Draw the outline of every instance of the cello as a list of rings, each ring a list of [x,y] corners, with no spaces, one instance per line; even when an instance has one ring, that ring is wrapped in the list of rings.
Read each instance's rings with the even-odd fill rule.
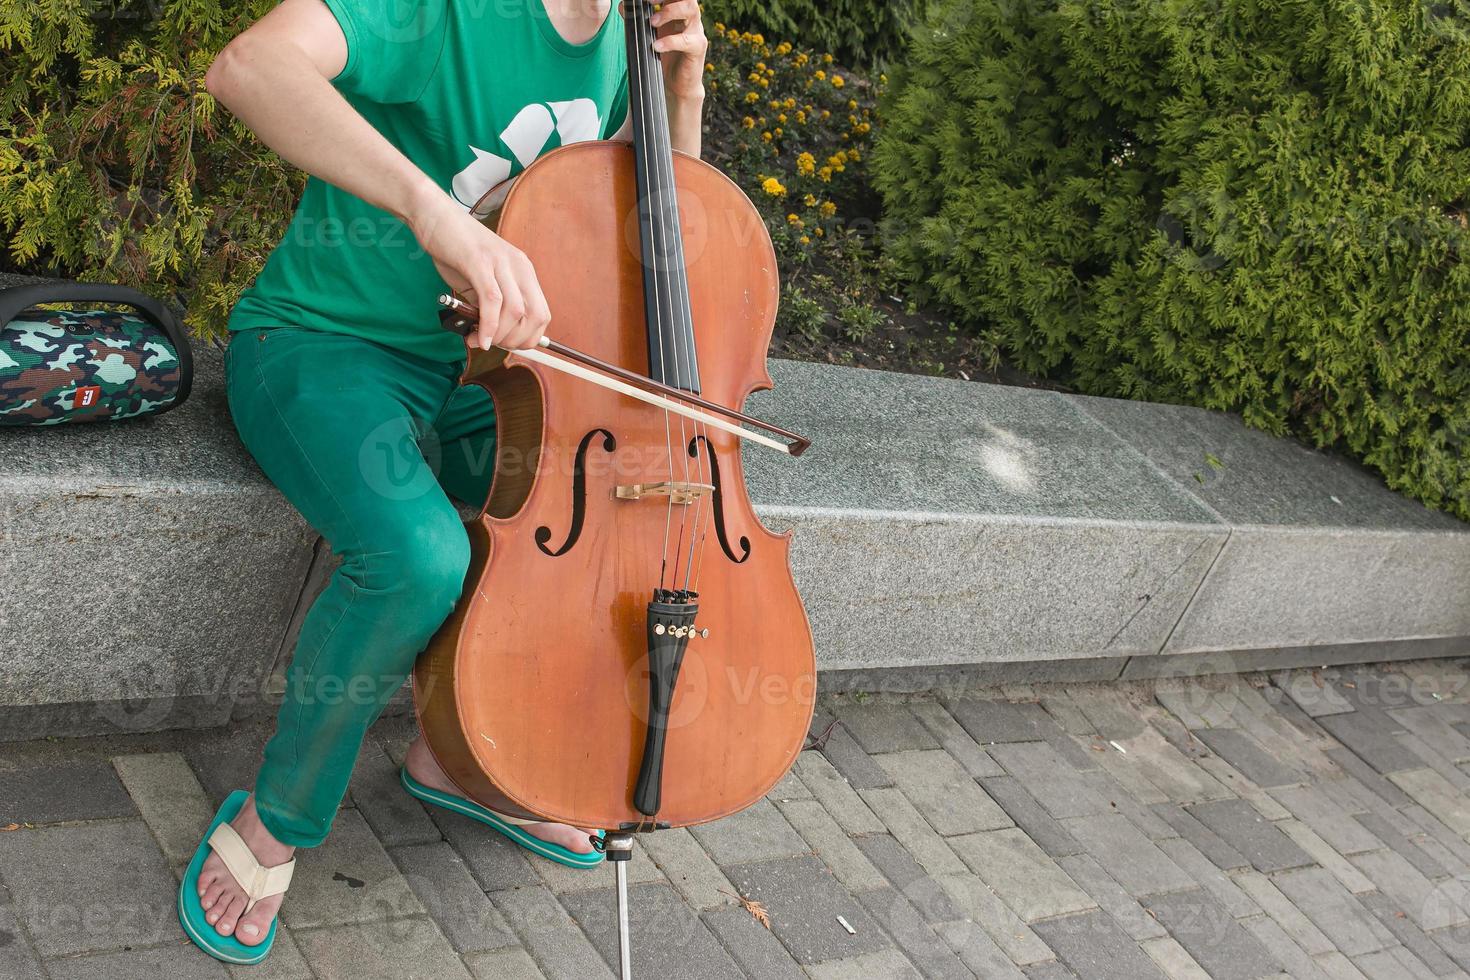
[[[582,142],[552,150],[472,211],[528,256],[538,273],[557,339],[528,350],[481,349],[469,342],[461,384],[483,386],[493,398],[497,422],[495,470],[487,498],[468,526],[472,557],[462,597],[414,667],[414,703],[424,738],[442,769],[470,799],[511,816],[607,830],[602,845],[617,874],[622,970],[629,976],[625,869],[634,834],[706,823],[758,802],[791,767],[809,729],[816,692],[812,634],[788,563],[790,536],[763,527],[743,485],[740,443],[800,455],[808,441],[739,411],[749,394],[773,386],[765,365],[779,295],[775,251],[758,211],[737,185],[711,165],[672,149],[648,0],[627,0],[626,17],[632,142]],[[461,296],[441,295],[445,328],[472,334],[478,310]]]

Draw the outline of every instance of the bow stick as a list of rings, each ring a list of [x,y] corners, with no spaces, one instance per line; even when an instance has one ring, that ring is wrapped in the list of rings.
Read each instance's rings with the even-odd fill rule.
[[[529,360],[735,435],[740,438],[797,457],[811,445],[809,439],[754,417],[601,360],[542,336],[538,348],[509,351]],[[445,327],[467,336],[479,320],[479,312],[476,306],[452,294],[442,294],[437,300],[446,309],[442,315]],[[788,444],[734,424],[726,419],[755,426],[790,440]]]

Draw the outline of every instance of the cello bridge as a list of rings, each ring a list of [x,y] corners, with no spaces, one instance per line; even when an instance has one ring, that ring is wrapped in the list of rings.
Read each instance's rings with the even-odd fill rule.
[[[615,498],[627,500],[637,500],[646,497],[671,497],[673,503],[686,505],[691,504],[712,493],[716,487],[710,484],[682,481],[660,481],[660,482],[623,485],[616,486]]]

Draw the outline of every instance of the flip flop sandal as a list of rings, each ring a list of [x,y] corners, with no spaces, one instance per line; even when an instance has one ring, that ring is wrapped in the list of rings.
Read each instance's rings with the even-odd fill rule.
[[[463,814],[496,830],[522,847],[554,862],[573,868],[592,868],[604,862],[604,855],[598,850],[585,854],[572,851],[562,845],[541,840],[522,829],[525,825],[543,822],[521,819],[491,810],[473,801],[427,787],[409,775],[406,768],[400,770],[401,783],[408,793],[424,802]],[[605,835],[601,830],[597,832],[599,839]]]
[[[236,790],[224,801],[185,873],[179,889],[178,912],[180,922],[185,932],[194,943],[214,958],[228,963],[245,964],[259,963],[268,955],[276,936],[277,922],[273,918],[266,937],[260,944],[252,946],[242,943],[232,935],[222,937],[207,920],[198,889],[198,879],[211,849],[220,856],[228,871],[244,890],[248,900],[243,918],[261,899],[286,892],[291,880],[296,860],[270,868],[261,866],[239,835],[229,823],[240,812],[249,795],[245,790]]]

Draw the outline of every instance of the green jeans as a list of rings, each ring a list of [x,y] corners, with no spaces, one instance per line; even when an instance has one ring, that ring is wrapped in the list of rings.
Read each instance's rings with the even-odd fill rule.
[[[449,495],[477,505],[483,501],[493,471],[494,412],[484,390],[456,386],[460,364],[423,360],[355,337],[293,327],[236,332],[225,355],[229,405],[242,441],[274,484],[325,539],[342,562],[305,617],[288,674],[276,732],[267,745],[255,788],[257,809],[266,828],[285,845],[315,846],[324,839],[346,790],[366,730],[407,677],[416,658],[458,599],[469,562],[468,539]]]

